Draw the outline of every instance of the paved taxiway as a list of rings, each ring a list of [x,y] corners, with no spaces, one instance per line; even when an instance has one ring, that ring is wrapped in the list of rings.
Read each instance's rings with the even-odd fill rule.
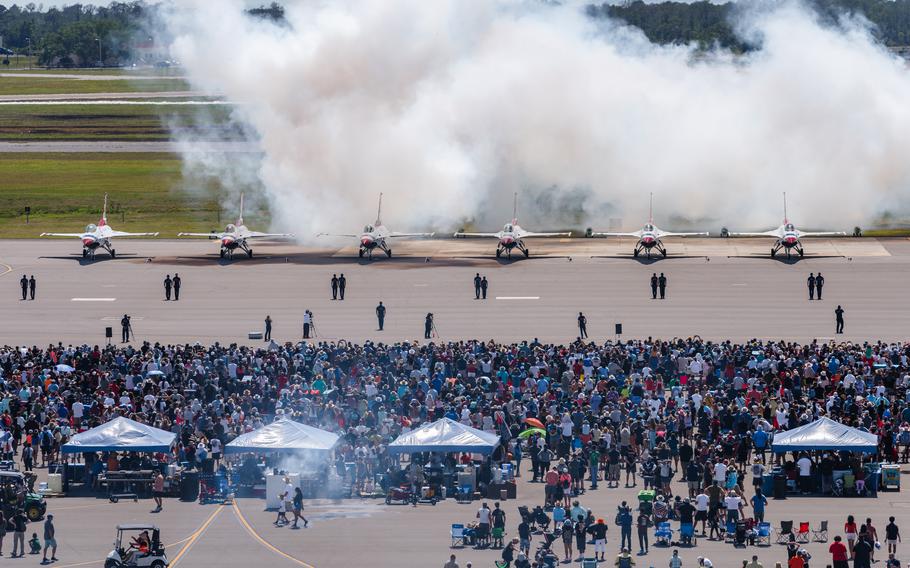
[[[76,239],[0,241],[8,273],[0,278],[0,342],[8,344],[63,342],[103,342],[104,327],[111,325],[119,338],[119,317],[129,312],[138,339],[168,342],[246,342],[247,332],[260,329],[267,313],[273,317],[275,340],[299,340],[304,308],[314,311],[319,339],[381,340],[388,341],[422,338],[424,314],[434,312],[441,339],[486,338],[508,341],[539,338],[543,341],[570,341],[576,336],[575,315],[584,310],[592,339],[614,338],[614,323],[623,323],[624,337],[668,337],[693,335],[740,340],[757,337],[804,341],[833,337],[835,305],[845,306],[846,339],[904,339],[910,329],[910,302],[905,294],[910,265],[910,240],[840,239],[806,241],[807,256],[800,261],[770,260],[767,240],[699,239],[667,242],[671,257],[651,262],[631,257],[632,240],[569,239],[532,242],[530,259],[494,259],[495,240],[437,240],[397,242],[393,258],[358,259],[355,247],[314,249],[283,243],[256,243],[254,259],[219,260],[217,243],[203,240],[116,240],[117,259],[99,253],[95,262],[82,260],[80,243]],[[824,301],[807,302],[805,280],[810,272],[822,271],[826,278]],[[162,279],[179,271],[184,283],[180,302],[163,302]],[[666,273],[669,279],[668,300],[651,300],[648,279],[653,271]],[[38,301],[19,301],[19,280],[22,274],[37,276]],[[342,271],[348,279],[347,300],[331,301],[329,279]],[[472,278],[477,271],[490,279],[489,300],[474,301]],[[378,333],[373,310],[380,299],[388,306],[386,330]]]

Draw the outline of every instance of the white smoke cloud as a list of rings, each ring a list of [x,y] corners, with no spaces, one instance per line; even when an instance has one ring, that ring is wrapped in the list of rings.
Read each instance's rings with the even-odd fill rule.
[[[306,237],[320,231],[348,232],[373,219],[378,193],[385,192],[383,219],[392,230],[452,229],[474,219],[478,228],[496,228],[511,215],[511,193],[519,192],[522,223],[534,230],[566,225],[606,228],[608,217],[622,217],[628,229],[646,220],[649,191],[655,194],[655,220],[665,226],[684,219],[697,220],[713,230],[776,226],[782,216],[781,191],[788,191],[790,218],[803,226],[846,229],[869,223],[885,211],[906,211],[910,161],[903,159],[910,142],[910,78],[904,63],[874,42],[864,24],[850,20],[835,29],[819,24],[813,15],[793,4],[744,14],[737,25],[748,38],[761,38],[763,49],[741,58],[717,52],[703,58],[686,46],[657,47],[626,25],[587,18],[577,6],[517,0],[313,0],[286,4],[287,26],[243,16],[241,0],[188,0],[179,3],[169,20],[174,55],[185,67],[194,87],[239,101],[235,117],[247,126],[262,153],[255,172],[272,209],[274,225]],[[205,162],[206,171],[237,170],[233,155]]]

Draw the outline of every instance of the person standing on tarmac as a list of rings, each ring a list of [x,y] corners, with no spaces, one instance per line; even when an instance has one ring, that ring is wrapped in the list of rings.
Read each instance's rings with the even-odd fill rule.
[[[265,323],[264,341],[271,341],[272,324],[272,320],[270,316],[271,315],[267,315],[264,323]]]
[[[482,280],[478,272],[474,278],[475,299],[479,301],[481,294],[481,290]]]
[[[130,321],[130,317],[126,313],[121,320],[122,336],[122,342],[126,343],[130,341],[131,325]]]
[[[840,304],[835,310],[836,322],[836,334],[843,334],[844,324],[844,316],[843,318],[844,311]]]
[[[652,299],[657,299],[658,283],[658,278],[656,273],[652,273],[652,277],[650,279],[650,284],[652,296]]]
[[[36,280],[34,276],[35,275],[31,275],[29,281],[29,286],[30,300],[35,300],[36,288]]]
[[[487,299],[488,283],[486,276],[484,276],[481,281],[481,289],[482,297],[485,301]]]
[[[383,332],[384,326],[384,322],[386,311],[386,309],[381,300],[375,310],[378,323],[378,330]]]
[[[340,300],[344,301],[346,284],[346,279],[343,273],[341,273],[338,283],[339,287],[339,294]]]
[[[179,297],[180,289],[182,281],[178,274],[176,272],[173,278],[174,301],[179,301]]]
[[[20,281],[22,301],[27,299],[28,279],[24,273]]]
[[[577,320],[580,338],[583,339],[587,338],[588,334],[587,335],[586,325],[587,321],[586,318],[582,312],[579,313]]]
[[[171,297],[172,280],[169,274],[167,274],[165,279],[163,283],[165,292],[165,297],[166,301],[170,301]]]
[[[666,288],[667,284],[667,277],[662,272],[658,279],[658,283],[660,295],[660,299],[665,299]]]
[[[310,331],[312,324],[312,318],[311,314],[309,310],[305,310],[303,318],[303,339],[310,339]]]
[[[807,284],[809,293],[809,299],[810,301],[814,300],[815,287],[816,283],[816,279],[813,273],[811,273],[807,280]]]
[[[337,300],[338,286],[339,281],[337,275],[333,274],[331,281],[332,296],[332,300]]]
[[[817,291],[816,295],[818,300],[822,300],[822,291],[824,284],[824,278],[820,272],[816,277],[816,291]]]
[[[431,334],[433,327],[433,313],[428,313],[425,318],[425,339],[431,339]]]

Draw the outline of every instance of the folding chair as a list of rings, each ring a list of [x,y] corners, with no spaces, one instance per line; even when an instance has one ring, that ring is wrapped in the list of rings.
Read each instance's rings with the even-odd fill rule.
[[[800,522],[799,525],[798,531],[796,534],[796,542],[803,543],[809,543],[810,539],[810,526],[809,522]]]
[[[762,545],[771,546],[772,531],[771,523],[767,522],[760,522],[757,528],[756,545]]]
[[[851,474],[843,476],[843,491],[845,496],[850,496],[854,494],[856,487],[856,483],[855,476]]]
[[[697,540],[693,523],[681,523],[679,533],[680,531],[680,544],[687,546],[694,546],[697,544]]]
[[[465,546],[465,529],[463,524],[451,524],[451,533],[452,543],[450,547],[454,547],[458,546],[463,547]]]
[[[735,521],[728,521],[725,523],[724,542],[734,542],[735,533],[736,525]]]
[[[461,503],[470,503],[473,497],[472,492],[471,486],[458,486],[456,496],[456,502]]]
[[[776,539],[777,544],[786,544],[788,543],[793,530],[793,520],[787,521],[780,521],[780,528]]]
[[[828,542],[828,520],[824,520],[820,522],[820,527],[816,530],[812,530],[812,537],[813,541],[818,542]]]
[[[659,522],[656,528],[655,535],[655,546],[670,546],[673,536],[673,532],[670,526],[670,522]]]

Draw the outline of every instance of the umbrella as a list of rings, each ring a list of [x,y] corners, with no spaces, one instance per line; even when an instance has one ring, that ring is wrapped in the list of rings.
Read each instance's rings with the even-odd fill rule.
[[[65,372],[67,373],[72,372],[76,369],[68,365],[64,364],[59,364],[57,365],[56,366],[56,371],[61,372]]]
[[[544,424],[537,419],[535,418],[527,418],[523,421],[532,427],[541,429],[545,429],[545,428]]]
[[[165,373],[159,370],[152,370],[147,373],[147,376],[163,376],[166,374]]]
[[[538,428],[530,428],[523,431],[519,434],[519,438],[527,438],[534,434],[538,434],[542,436],[546,436],[546,431],[542,429]]]

